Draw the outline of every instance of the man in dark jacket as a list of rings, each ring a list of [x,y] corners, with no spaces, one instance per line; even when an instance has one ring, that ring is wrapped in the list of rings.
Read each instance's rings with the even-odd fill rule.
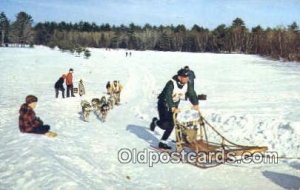
[[[28,133],[45,134],[49,132],[50,128],[50,126],[48,125],[44,125],[42,120],[40,118],[36,117],[36,115],[33,109],[35,108],[38,100],[37,97],[36,97],[32,95],[28,95],[26,98],[26,103],[24,103],[21,107],[19,111],[20,115],[19,116],[19,127],[20,131],[24,133]]]
[[[180,69],[176,75],[168,82],[161,93],[158,97],[158,105],[159,121],[155,116],[150,125],[150,131],[154,131],[155,127],[158,126],[165,131],[159,143],[158,147],[165,149],[171,149],[171,147],[166,144],[166,141],[169,137],[173,130],[174,126],[173,117],[173,113],[177,113],[180,112],[179,107],[180,99],[184,99],[186,95],[193,105],[193,109],[199,110],[198,101],[196,93],[193,87],[188,83],[189,79],[188,74],[188,70],[184,69]]]
[[[111,84],[109,80],[106,85],[107,94],[109,94],[110,96],[111,92]]]
[[[63,76],[59,78],[57,82],[56,82],[54,86],[55,88],[56,98],[58,98],[59,92],[60,91],[62,91],[62,97],[65,98],[64,94],[65,90],[64,86],[63,85],[65,76],[63,74]]]
[[[194,73],[189,67],[190,66],[185,66],[184,69],[188,70],[188,72],[189,82],[192,87],[193,89],[194,87],[194,81],[196,77]]]

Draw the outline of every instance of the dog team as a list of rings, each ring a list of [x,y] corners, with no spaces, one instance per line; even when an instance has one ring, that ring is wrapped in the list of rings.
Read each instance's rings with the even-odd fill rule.
[[[82,117],[84,121],[88,121],[90,113],[91,112],[93,111],[98,117],[102,122],[105,122],[108,111],[114,108],[115,105],[119,105],[120,103],[120,95],[123,87],[122,86],[119,81],[116,80],[112,82],[108,81],[106,85],[106,88],[108,97],[104,96],[100,98],[102,99],[97,98],[93,98],[90,104],[90,102],[86,100],[82,100],[80,104],[82,109]],[[78,86],[78,88],[74,88],[73,83],[73,75],[74,69],[70,68],[68,73],[67,74],[63,74],[54,85],[56,98],[58,98],[59,92],[60,90],[62,93],[62,97],[65,98],[65,89],[63,85],[65,80],[65,82],[67,87],[67,97],[75,97],[74,92],[79,93],[80,97],[84,95],[85,93],[85,88],[82,79],[80,79]]]
[[[110,93],[108,99],[106,96],[102,96],[101,99],[97,98],[93,98],[90,103],[86,100],[82,100],[81,103],[83,120],[86,121],[88,121],[90,113],[92,110],[103,123],[104,121],[105,123],[108,112],[113,109],[115,105],[119,105],[120,103],[118,99],[116,97],[115,93]]]

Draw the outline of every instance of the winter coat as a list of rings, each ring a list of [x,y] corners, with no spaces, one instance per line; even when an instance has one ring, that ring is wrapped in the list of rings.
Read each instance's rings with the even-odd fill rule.
[[[35,113],[33,109],[25,103],[20,107],[19,114],[20,112],[19,119],[19,128],[21,132],[25,132],[30,133],[33,129],[34,128],[38,127],[42,125],[43,125],[43,121],[38,118]]]
[[[192,83],[194,83],[194,80],[196,77],[193,71],[191,70],[190,69],[188,73],[189,81]]]
[[[79,87],[79,95],[81,96],[85,94],[85,88],[82,82],[79,82],[78,89]]]
[[[106,85],[107,94],[111,94],[112,92],[112,86],[110,82],[109,81]]]
[[[106,89],[107,89],[111,88],[111,85],[109,81],[106,85]]]
[[[120,83],[117,83],[117,85],[115,85],[114,82],[111,86],[111,91],[114,93],[120,93],[122,91],[123,87]]]
[[[180,100],[179,100],[175,102],[173,100],[172,94],[173,96],[174,85],[172,81],[171,79],[170,82],[169,80],[161,93],[158,97],[159,101],[166,103],[167,107],[171,110],[173,107],[177,108],[180,102]],[[187,83],[188,87],[187,86],[187,91],[185,95],[185,96],[189,98],[190,102],[194,105],[198,105],[198,100],[197,95],[194,89],[190,83]],[[175,79],[178,88],[181,89],[182,89],[184,85],[183,85],[179,82],[178,77],[176,74],[173,78],[174,81]]]
[[[72,85],[73,83],[73,77],[72,73],[69,72],[66,76],[66,85]]]
[[[55,84],[54,87],[57,89],[64,89],[63,82],[64,84],[64,78],[62,77],[61,76]]]

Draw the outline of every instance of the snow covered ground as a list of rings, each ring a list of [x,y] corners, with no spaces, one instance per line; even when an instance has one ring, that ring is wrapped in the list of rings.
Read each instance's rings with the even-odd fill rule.
[[[135,149],[141,152],[151,144],[156,144],[163,131],[157,129],[154,133],[149,131],[148,127],[152,117],[157,115],[156,106],[156,98],[166,83],[176,72],[179,68],[188,65],[194,70],[196,75],[195,88],[198,94],[207,94],[208,100],[200,103],[202,113],[225,137],[238,144],[268,146],[270,150],[278,152],[279,156],[288,157],[300,157],[300,64],[267,60],[257,56],[234,54],[188,53],[143,51],[132,51],[132,57],[125,57],[125,50],[117,50],[91,49],[93,55],[87,59],[44,47],[30,48],[0,48],[0,65],[1,69],[0,82],[0,189],[142,189],[300,189],[300,161],[295,159],[281,159],[278,164],[227,164],[209,169],[201,169],[185,164],[167,164],[159,163],[150,168],[147,164],[123,164],[118,161],[118,153],[121,148]],[[90,114],[90,122],[84,122],[80,116],[80,97],[70,99],[54,98],[54,84],[61,75],[67,72],[70,67],[74,69],[75,84],[78,84],[79,79],[83,79],[87,94],[81,99],[99,98],[104,95],[106,81],[120,80],[124,87],[121,98],[122,104],[110,112],[105,123],[101,123],[94,114]],[[54,139],[36,135],[20,134],[18,127],[18,109],[28,94],[35,94],[39,99],[36,113],[59,135]],[[171,139],[175,138],[173,133]]]

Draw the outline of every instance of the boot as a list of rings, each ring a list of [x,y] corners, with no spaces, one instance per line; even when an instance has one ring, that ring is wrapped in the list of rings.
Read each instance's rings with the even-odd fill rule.
[[[162,149],[171,149],[173,148],[168,145],[162,142],[159,142],[159,143],[158,147]]]
[[[155,116],[152,120],[152,121],[150,125],[150,130],[153,131],[154,131],[155,127],[156,127],[156,123],[158,120]]]
[[[57,136],[57,133],[51,131],[47,131],[49,132],[45,133],[46,136],[50,138],[53,138]]]

